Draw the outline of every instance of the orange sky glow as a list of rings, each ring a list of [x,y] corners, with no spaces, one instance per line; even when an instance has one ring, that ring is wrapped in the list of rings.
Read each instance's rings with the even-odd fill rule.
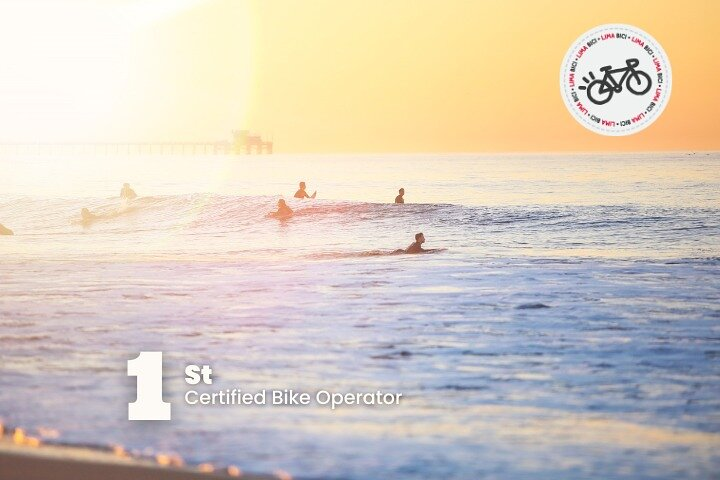
[[[483,152],[720,150],[720,98],[715,80],[720,77],[717,33],[720,29],[720,2],[709,0],[634,2],[605,0],[600,8],[587,8],[575,1],[527,0],[501,1],[357,0],[106,0],[0,0],[0,142],[37,141],[139,141],[227,139],[231,129],[247,128],[274,139],[277,152]],[[629,137],[604,137],[585,130],[569,115],[560,97],[558,81],[560,62],[571,43],[583,32],[602,23],[629,23],[644,29],[662,43],[673,68],[673,92],[664,114],[650,128]]]

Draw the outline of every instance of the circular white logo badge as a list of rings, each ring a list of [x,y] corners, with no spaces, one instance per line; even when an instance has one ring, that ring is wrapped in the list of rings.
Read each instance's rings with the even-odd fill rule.
[[[608,24],[599,26],[585,33],[576,40],[568,51],[561,66],[560,79],[561,94],[568,109],[578,122],[587,128],[599,134],[615,136],[630,135],[647,127],[659,117],[667,104],[671,93],[671,68],[665,52],[657,41],[647,33],[634,26],[619,24]]]

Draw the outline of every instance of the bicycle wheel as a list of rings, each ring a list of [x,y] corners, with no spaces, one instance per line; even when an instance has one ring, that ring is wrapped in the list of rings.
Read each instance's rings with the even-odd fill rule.
[[[587,96],[590,101],[597,105],[602,105],[610,101],[613,95],[613,91],[612,86],[602,80],[596,79],[588,84],[586,91],[587,91]]]
[[[640,70],[636,70],[627,77],[626,83],[626,88],[632,93],[636,95],[644,95],[651,89],[652,83],[650,76],[646,73]]]

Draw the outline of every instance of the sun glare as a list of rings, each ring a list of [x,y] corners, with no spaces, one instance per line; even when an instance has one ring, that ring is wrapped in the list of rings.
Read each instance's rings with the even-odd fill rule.
[[[98,2],[0,1],[0,58],[2,62],[0,81],[0,141],[26,142],[45,141],[80,141],[98,136],[109,129],[108,123],[118,108],[117,104],[138,55],[133,49],[133,37],[154,24],[205,2],[201,0],[160,0],[147,2]]]

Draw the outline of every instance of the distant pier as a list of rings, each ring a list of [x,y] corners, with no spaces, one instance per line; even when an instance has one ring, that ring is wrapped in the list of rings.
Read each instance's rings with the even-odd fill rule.
[[[0,143],[0,154],[54,155],[73,154],[119,155],[211,155],[273,154],[273,141],[264,139],[259,135],[252,134],[247,130],[234,130],[232,134],[232,141],[160,142],[28,142]]]

